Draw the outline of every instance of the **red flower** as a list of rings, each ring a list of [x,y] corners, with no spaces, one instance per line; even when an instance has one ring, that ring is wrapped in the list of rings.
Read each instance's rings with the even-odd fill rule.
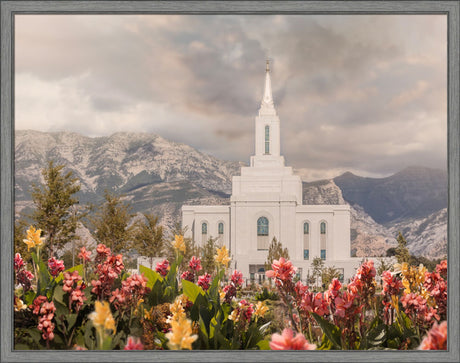
[[[278,260],[274,260],[272,264],[273,270],[266,271],[266,276],[269,278],[273,278],[276,282],[280,281],[284,283],[291,280],[295,273],[296,269],[289,260],[287,261],[282,257]]]
[[[271,339],[270,346],[271,350],[316,350],[316,344],[310,344],[303,335],[304,334],[299,333],[294,336],[294,332],[290,329],[287,328],[283,330],[282,335],[275,333],[273,334]]]
[[[200,259],[199,259],[194,256],[192,256],[191,260],[189,262],[189,266],[192,271],[197,271],[195,272],[202,270],[201,262]]]
[[[181,275],[181,279],[186,280],[192,282],[194,282],[195,277],[193,272],[186,270],[188,271],[184,271]]]
[[[231,281],[235,286],[237,288],[241,287],[243,283],[243,274],[239,271],[238,270],[234,270],[231,276]]]
[[[82,306],[86,298],[82,290],[86,288],[85,284],[82,282],[82,278],[76,270],[71,273],[67,272],[64,273],[63,287],[63,291],[69,293],[69,310],[71,310],[74,305],[77,312],[78,312]]]
[[[90,259],[91,251],[86,250],[85,246],[80,249],[80,252],[77,257],[86,262],[86,261],[90,261]]]
[[[42,335],[42,339],[50,341],[54,339],[54,333],[53,333],[55,325],[51,322],[54,317],[54,313],[56,309],[53,302],[49,302],[45,296],[39,296],[33,300],[33,313],[39,315],[39,321],[37,329],[43,332]]]
[[[393,276],[390,271],[384,271],[382,274],[383,285],[383,289],[382,293],[385,294],[390,295],[394,295],[398,296],[404,287],[401,281],[395,277],[397,276]]]
[[[155,270],[157,272],[163,277],[165,277],[167,274],[170,268],[170,264],[168,260],[166,259],[165,259],[161,262],[157,263]]]
[[[99,244],[96,249],[97,254],[96,258],[96,262],[101,262],[105,260],[109,255],[110,257],[111,252],[110,248],[107,247],[103,244]]]
[[[19,253],[17,253],[15,254],[14,263],[14,268],[17,273],[24,265],[24,261]]]
[[[144,350],[144,347],[140,339],[141,338],[135,338],[131,336],[129,336],[126,344],[124,348],[124,350]]]
[[[418,349],[423,350],[447,350],[447,321],[444,321],[440,324],[434,323],[432,328],[428,332],[427,336],[423,339],[421,344]]]
[[[232,299],[236,296],[237,292],[236,287],[231,283],[223,287],[223,291],[225,294],[224,301],[229,304],[230,304]]]
[[[202,287],[203,291],[204,289],[205,291],[209,289],[211,280],[211,275],[207,273],[206,273],[198,278],[198,282],[197,284]]]
[[[61,272],[65,270],[64,262],[61,260],[57,260],[56,258],[52,257],[48,260],[48,267],[50,274],[54,277],[55,277]]]

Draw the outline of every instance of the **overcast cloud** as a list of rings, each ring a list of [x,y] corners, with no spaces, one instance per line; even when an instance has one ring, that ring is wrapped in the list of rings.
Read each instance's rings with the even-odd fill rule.
[[[447,23],[444,15],[375,16],[365,15],[240,16],[154,15],[135,16],[121,15],[20,15],[15,17],[15,90],[16,94],[15,129],[33,129],[45,131],[74,131],[90,136],[104,136],[119,131],[151,132],[191,146],[220,158],[247,162],[254,151],[254,120],[262,97],[266,56],[272,59],[272,82],[275,104],[281,120],[282,152],[288,164],[299,170],[306,180],[333,177],[345,171],[368,176],[386,176],[411,165],[418,165],[445,169],[447,160]]]

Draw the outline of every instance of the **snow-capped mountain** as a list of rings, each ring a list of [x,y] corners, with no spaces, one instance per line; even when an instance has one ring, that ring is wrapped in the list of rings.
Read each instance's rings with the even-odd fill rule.
[[[110,190],[124,195],[126,200],[130,202],[134,212],[147,212],[157,214],[165,227],[172,227],[180,218],[180,209],[183,204],[228,204],[231,191],[231,176],[239,174],[243,163],[223,161],[200,152],[187,145],[173,142],[153,134],[137,133],[116,133],[107,137],[87,137],[77,133],[63,132],[48,133],[29,130],[15,132],[15,187],[16,215],[33,206],[30,195],[31,184],[42,182],[41,171],[51,159],[57,164],[66,164],[66,170],[71,170],[81,183],[79,195],[81,205],[88,202],[99,204],[103,199],[104,190]],[[352,250],[357,256],[383,255],[388,247],[393,247],[399,229],[405,235],[411,252],[429,257],[438,257],[446,248],[446,233],[447,221],[445,209],[447,205],[447,185],[445,172],[423,168],[409,168],[386,179],[364,178],[347,173],[334,179],[303,183],[304,204],[351,204],[351,228]]]

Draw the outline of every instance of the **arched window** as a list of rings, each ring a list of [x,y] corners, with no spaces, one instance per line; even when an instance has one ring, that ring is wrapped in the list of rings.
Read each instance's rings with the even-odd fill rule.
[[[320,233],[322,234],[326,234],[326,223],[324,222],[322,222],[320,226]]]
[[[270,128],[267,124],[265,127],[265,154],[269,154],[270,150],[269,146]]]
[[[327,232],[326,224],[325,222],[321,222],[320,227],[320,246],[321,244],[320,252],[320,256],[322,260],[326,260],[327,250],[326,252],[327,238],[326,234]]]
[[[257,235],[260,236],[268,236],[269,227],[269,223],[267,218],[265,217],[260,217],[257,221]]]
[[[310,223],[306,222],[304,224],[304,234],[309,234],[309,224]]]
[[[207,223],[202,223],[202,234],[207,234]]]
[[[257,221],[257,249],[260,250],[268,250],[269,246],[269,222],[267,218],[265,217],[260,217]]]
[[[219,235],[223,235],[224,233],[224,225],[221,221],[218,225],[218,233]]]

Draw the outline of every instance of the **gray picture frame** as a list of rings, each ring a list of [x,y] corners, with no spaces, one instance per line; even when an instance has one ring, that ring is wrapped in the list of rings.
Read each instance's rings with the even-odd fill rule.
[[[327,362],[331,361],[352,362],[456,362],[460,361],[459,344],[460,279],[459,266],[460,215],[459,211],[460,197],[460,169],[459,146],[460,137],[459,118],[460,83],[459,62],[459,23],[460,1],[454,1],[164,1],[33,1],[1,0],[1,97],[0,162],[1,177],[0,184],[1,261],[0,270],[1,318],[1,362],[60,362],[64,361],[109,362],[127,361],[134,362],[163,361],[186,362],[218,361],[223,362],[299,362],[304,361]],[[136,13],[187,14],[378,14],[445,14],[448,19],[448,215],[448,351],[277,351],[65,351],[15,351],[13,344],[13,265],[14,205],[14,17],[18,14],[52,14],[132,14]]]

